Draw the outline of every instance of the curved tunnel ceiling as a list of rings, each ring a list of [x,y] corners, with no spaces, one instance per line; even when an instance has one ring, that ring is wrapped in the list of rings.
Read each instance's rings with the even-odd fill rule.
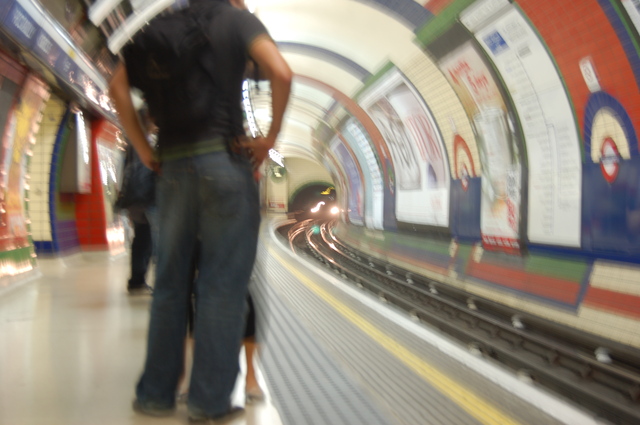
[[[325,121],[329,113],[336,108],[336,93],[350,97],[355,95],[371,77],[389,62],[403,61],[420,51],[414,43],[416,30],[433,16],[421,5],[412,0],[374,1],[328,0],[323,1],[275,0],[256,0],[255,13],[265,24],[297,77],[294,81],[293,96],[288,109],[287,121],[277,147],[286,156],[298,156],[300,152],[313,153],[311,131],[321,122]],[[254,106],[258,111],[268,103],[267,96],[254,95]],[[308,125],[306,137],[301,135],[303,125]],[[314,116],[308,104],[317,105]],[[309,82],[314,80],[322,83],[322,88]],[[269,123],[262,121],[263,127],[267,127]]]

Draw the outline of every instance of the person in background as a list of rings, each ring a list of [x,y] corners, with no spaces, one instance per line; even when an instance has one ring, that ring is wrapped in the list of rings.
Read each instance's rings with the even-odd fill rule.
[[[131,273],[127,285],[127,290],[130,295],[143,295],[152,294],[153,288],[146,283],[146,276],[152,258],[153,246],[151,226],[144,211],[146,207],[142,206],[132,205],[128,210],[128,216],[133,226],[133,239],[131,245],[130,259]]]
[[[155,218],[155,174],[143,165],[133,147],[127,147],[123,178],[123,183],[115,207],[119,210],[126,210],[129,219],[133,227],[133,239],[131,244],[130,261],[130,277],[127,284],[127,290],[130,295],[145,295],[152,294],[153,290],[151,286],[147,284],[146,277],[154,252],[155,226],[151,226]],[[155,145],[155,133],[157,129],[153,123],[146,107],[140,107],[138,114],[150,143]]]
[[[245,322],[245,304],[247,288],[256,254],[260,215],[258,189],[253,177],[253,166],[262,163],[275,143],[281,128],[290,92],[292,73],[263,24],[249,12],[234,8],[225,0],[193,0],[180,17],[188,15],[205,22],[207,45],[198,55],[201,60],[187,71],[200,74],[172,80],[181,83],[163,85],[162,81],[174,77],[169,68],[158,68],[156,63],[143,62],[149,58],[142,42],[153,33],[154,21],[122,50],[124,61],[116,67],[110,83],[110,92],[123,127],[144,165],[159,172],[157,183],[157,202],[159,221],[158,254],[145,366],[137,387],[133,408],[139,413],[154,416],[172,415],[175,409],[177,387],[184,364],[184,344],[187,328],[187,308],[191,295],[189,278],[196,247],[200,243],[201,251],[197,277],[194,285],[195,303],[194,352],[187,404],[189,418],[193,421],[225,420],[237,415],[240,410],[231,405],[230,399],[239,369],[238,359]],[[250,139],[243,135],[241,101],[243,76],[249,57],[255,61],[271,84],[272,120],[267,136]],[[150,146],[136,117],[130,94],[132,85],[141,89],[159,129],[157,154]],[[184,92],[193,93],[192,107],[161,103],[169,95],[179,95]],[[192,91],[196,78],[198,91]],[[218,66],[207,68],[211,61]],[[208,106],[196,108],[195,103]]]

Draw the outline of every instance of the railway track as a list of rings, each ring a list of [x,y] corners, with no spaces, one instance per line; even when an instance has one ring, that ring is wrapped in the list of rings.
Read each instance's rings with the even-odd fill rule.
[[[510,368],[524,379],[533,381],[580,405],[613,424],[628,425],[640,425],[640,352],[636,349],[555,323],[466,292],[462,290],[379,260],[343,244],[331,234],[330,223],[307,220],[280,230],[288,238],[292,250],[312,256],[353,284],[376,295],[383,302],[392,304],[404,310],[415,320],[427,323],[467,345],[471,351],[495,360]]]

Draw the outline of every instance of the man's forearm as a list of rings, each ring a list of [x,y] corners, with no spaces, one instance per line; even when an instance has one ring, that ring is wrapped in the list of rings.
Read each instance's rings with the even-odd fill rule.
[[[275,139],[281,130],[284,114],[289,100],[291,83],[291,79],[289,78],[276,77],[271,80],[272,112],[272,120],[267,137]]]
[[[270,128],[266,138],[274,143],[277,136],[281,129],[285,111],[288,103],[291,88],[292,74],[291,70],[272,40],[264,37],[253,45],[250,53],[252,58],[256,61],[262,71],[270,82],[272,95],[272,119]]]
[[[114,103],[116,110],[118,113],[120,122],[129,140],[141,158],[148,154],[151,149],[139,120],[131,98],[130,88],[124,66],[121,63],[116,69],[110,84],[110,95]]]

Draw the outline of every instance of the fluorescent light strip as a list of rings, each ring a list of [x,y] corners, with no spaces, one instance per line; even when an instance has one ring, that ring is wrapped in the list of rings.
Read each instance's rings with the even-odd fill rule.
[[[126,20],[108,39],[108,46],[112,53],[117,54],[120,50],[133,36],[141,28],[145,25],[158,14],[174,4],[175,0],[158,0],[137,13],[130,15]]]
[[[92,4],[88,11],[88,16],[92,23],[96,26],[101,25],[105,18],[120,4],[122,0],[99,0]]]

